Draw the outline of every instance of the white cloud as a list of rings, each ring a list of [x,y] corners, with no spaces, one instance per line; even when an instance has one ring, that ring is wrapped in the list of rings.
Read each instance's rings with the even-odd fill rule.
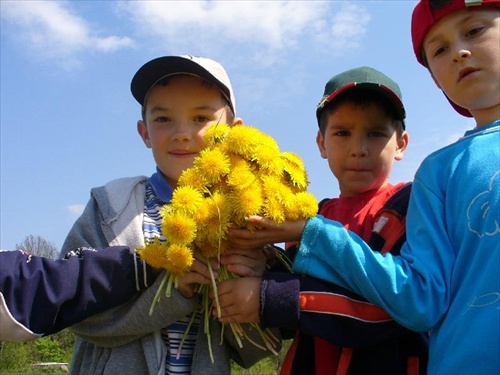
[[[310,40],[307,44],[309,48],[314,44],[321,47],[326,42],[332,47],[352,48],[358,46],[366,31],[366,26],[370,20],[370,16],[362,6],[350,3],[314,1],[160,1],[119,2],[119,8],[130,15],[142,34],[159,37],[169,49],[181,49],[198,50],[202,52],[218,49],[246,46],[247,50],[251,49],[258,62],[266,59],[256,57],[265,54],[268,59],[273,60],[267,53],[294,50],[306,38]],[[338,54],[345,52],[338,49]]]
[[[26,50],[34,52],[41,58],[58,60],[62,58],[66,62],[73,62],[78,52],[91,50],[101,52],[108,52],[133,45],[133,40],[128,37],[109,36],[105,37],[94,35],[88,23],[69,9],[71,3],[63,1],[2,1],[2,21],[12,25],[11,34],[17,36],[23,43]]]
[[[242,47],[246,48],[244,59],[270,65],[285,54],[303,47],[311,48],[328,49],[330,54],[340,55],[360,46],[371,17],[360,3],[317,1],[204,1],[118,1],[116,7],[124,17],[115,21],[125,25],[129,19],[141,36],[141,48],[162,49],[171,53],[186,53],[218,55]],[[2,0],[2,22],[9,26],[2,28],[21,41],[23,48],[39,58],[55,60],[64,65],[76,65],[82,52],[111,52],[134,45],[134,40],[126,36],[98,35],[88,21],[76,13],[74,3],[67,1],[30,1]],[[96,20],[90,20],[94,26]]]
[[[360,41],[367,31],[366,25],[370,22],[371,17],[365,9],[358,5],[350,3],[344,3],[340,11],[334,14],[331,27],[332,32],[331,37],[332,49],[345,52],[347,50],[358,48],[360,45]]]
[[[66,206],[66,209],[71,215],[78,216],[82,214],[85,207],[85,205],[83,204],[74,204]]]

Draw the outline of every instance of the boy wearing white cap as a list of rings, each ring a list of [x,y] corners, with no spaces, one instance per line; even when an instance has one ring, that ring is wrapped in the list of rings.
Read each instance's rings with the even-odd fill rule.
[[[141,247],[155,238],[162,240],[160,208],[171,200],[172,193],[183,170],[192,166],[194,159],[204,147],[203,136],[207,128],[218,123],[233,124],[242,123],[241,119],[235,117],[235,99],[229,79],[223,67],[211,59],[189,56],[166,56],[149,61],[138,70],[131,82],[132,94],[142,107],[142,119],[137,122],[137,130],[147,148],[151,148],[158,170],[150,177],[141,176],[111,181],[104,186],[92,189],[91,198],[81,217],[76,221],[62,248],[62,254],[74,247],[87,246],[99,247],[120,244],[132,248]],[[77,338],[70,372],[77,374],[230,374],[230,359],[247,368],[271,353],[247,343],[241,349],[228,329],[224,330],[224,344],[220,346],[221,326],[216,320],[210,323],[211,345],[216,363],[211,363],[208,344],[198,313],[193,325],[188,329],[189,320],[200,303],[195,291],[198,284],[207,284],[211,281],[208,269],[203,262],[195,259],[191,271],[180,279],[178,289],[172,291],[171,297],[161,299],[150,317],[149,312],[154,297],[162,278],[161,274],[152,287],[127,304],[96,316],[74,327]],[[265,258],[262,252],[255,251],[245,258],[247,269],[262,272],[265,266]],[[187,330],[188,334],[180,350],[180,342]],[[217,264],[212,264],[213,268],[217,274]]]

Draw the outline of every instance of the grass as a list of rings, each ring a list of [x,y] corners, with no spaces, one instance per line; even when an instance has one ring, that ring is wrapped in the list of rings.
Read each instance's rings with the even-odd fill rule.
[[[231,375],[279,375],[280,370],[286,353],[291,344],[292,340],[283,341],[283,348],[278,356],[274,356],[268,357],[248,369],[245,369],[236,364],[232,363]]]

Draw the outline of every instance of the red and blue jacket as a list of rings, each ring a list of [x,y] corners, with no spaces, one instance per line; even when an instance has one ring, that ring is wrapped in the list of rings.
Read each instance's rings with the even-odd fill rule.
[[[295,337],[287,354],[281,370],[282,375],[292,375],[307,374],[315,375],[340,374],[395,374],[420,375],[426,373],[428,354],[428,334],[412,332],[398,324],[382,309],[370,303],[364,298],[343,288],[319,279],[304,275],[273,271],[265,274],[261,288],[261,323],[263,327],[281,327],[285,337]],[[402,184],[397,190],[385,203],[373,220],[373,225],[368,243],[374,251],[397,254],[406,238],[405,234],[406,214],[412,184]],[[297,247],[293,246],[285,251],[293,259]]]

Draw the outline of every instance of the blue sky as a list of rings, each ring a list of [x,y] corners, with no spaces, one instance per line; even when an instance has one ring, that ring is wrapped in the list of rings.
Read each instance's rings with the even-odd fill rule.
[[[238,115],[248,123],[275,137],[282,151],[294,151],[303,158],[311,181],[309,190],[319,199],[338,195],[338,186],[325,160],[321,159],[315,143],[316,130],[315,108],[330,77],[346,69],[367,65],[382,71],[400,83],[406,108],[410,144],[403,161],[396,163],[391,182],[411,180],[422,159],[431,152],[458,139],[474,122],[455,113],[442,94],[434,85],[427,71],[417,63],[411,47],[410,20],[415,1],[213,1],[17,1],[1,0],[0,100],[0,249],[12,249],[28,235],[40,235],[60,248],[67,233],[87,202],[91,188],[115,178],[154,173],[155,165],[150,150],[145,147],[136,131],[136,122],[141,110],[130,93],[130,80],[140,66],[151,59],[163,55],[189,54],[210,57],[220,62],[227,70],[234,88]]]

